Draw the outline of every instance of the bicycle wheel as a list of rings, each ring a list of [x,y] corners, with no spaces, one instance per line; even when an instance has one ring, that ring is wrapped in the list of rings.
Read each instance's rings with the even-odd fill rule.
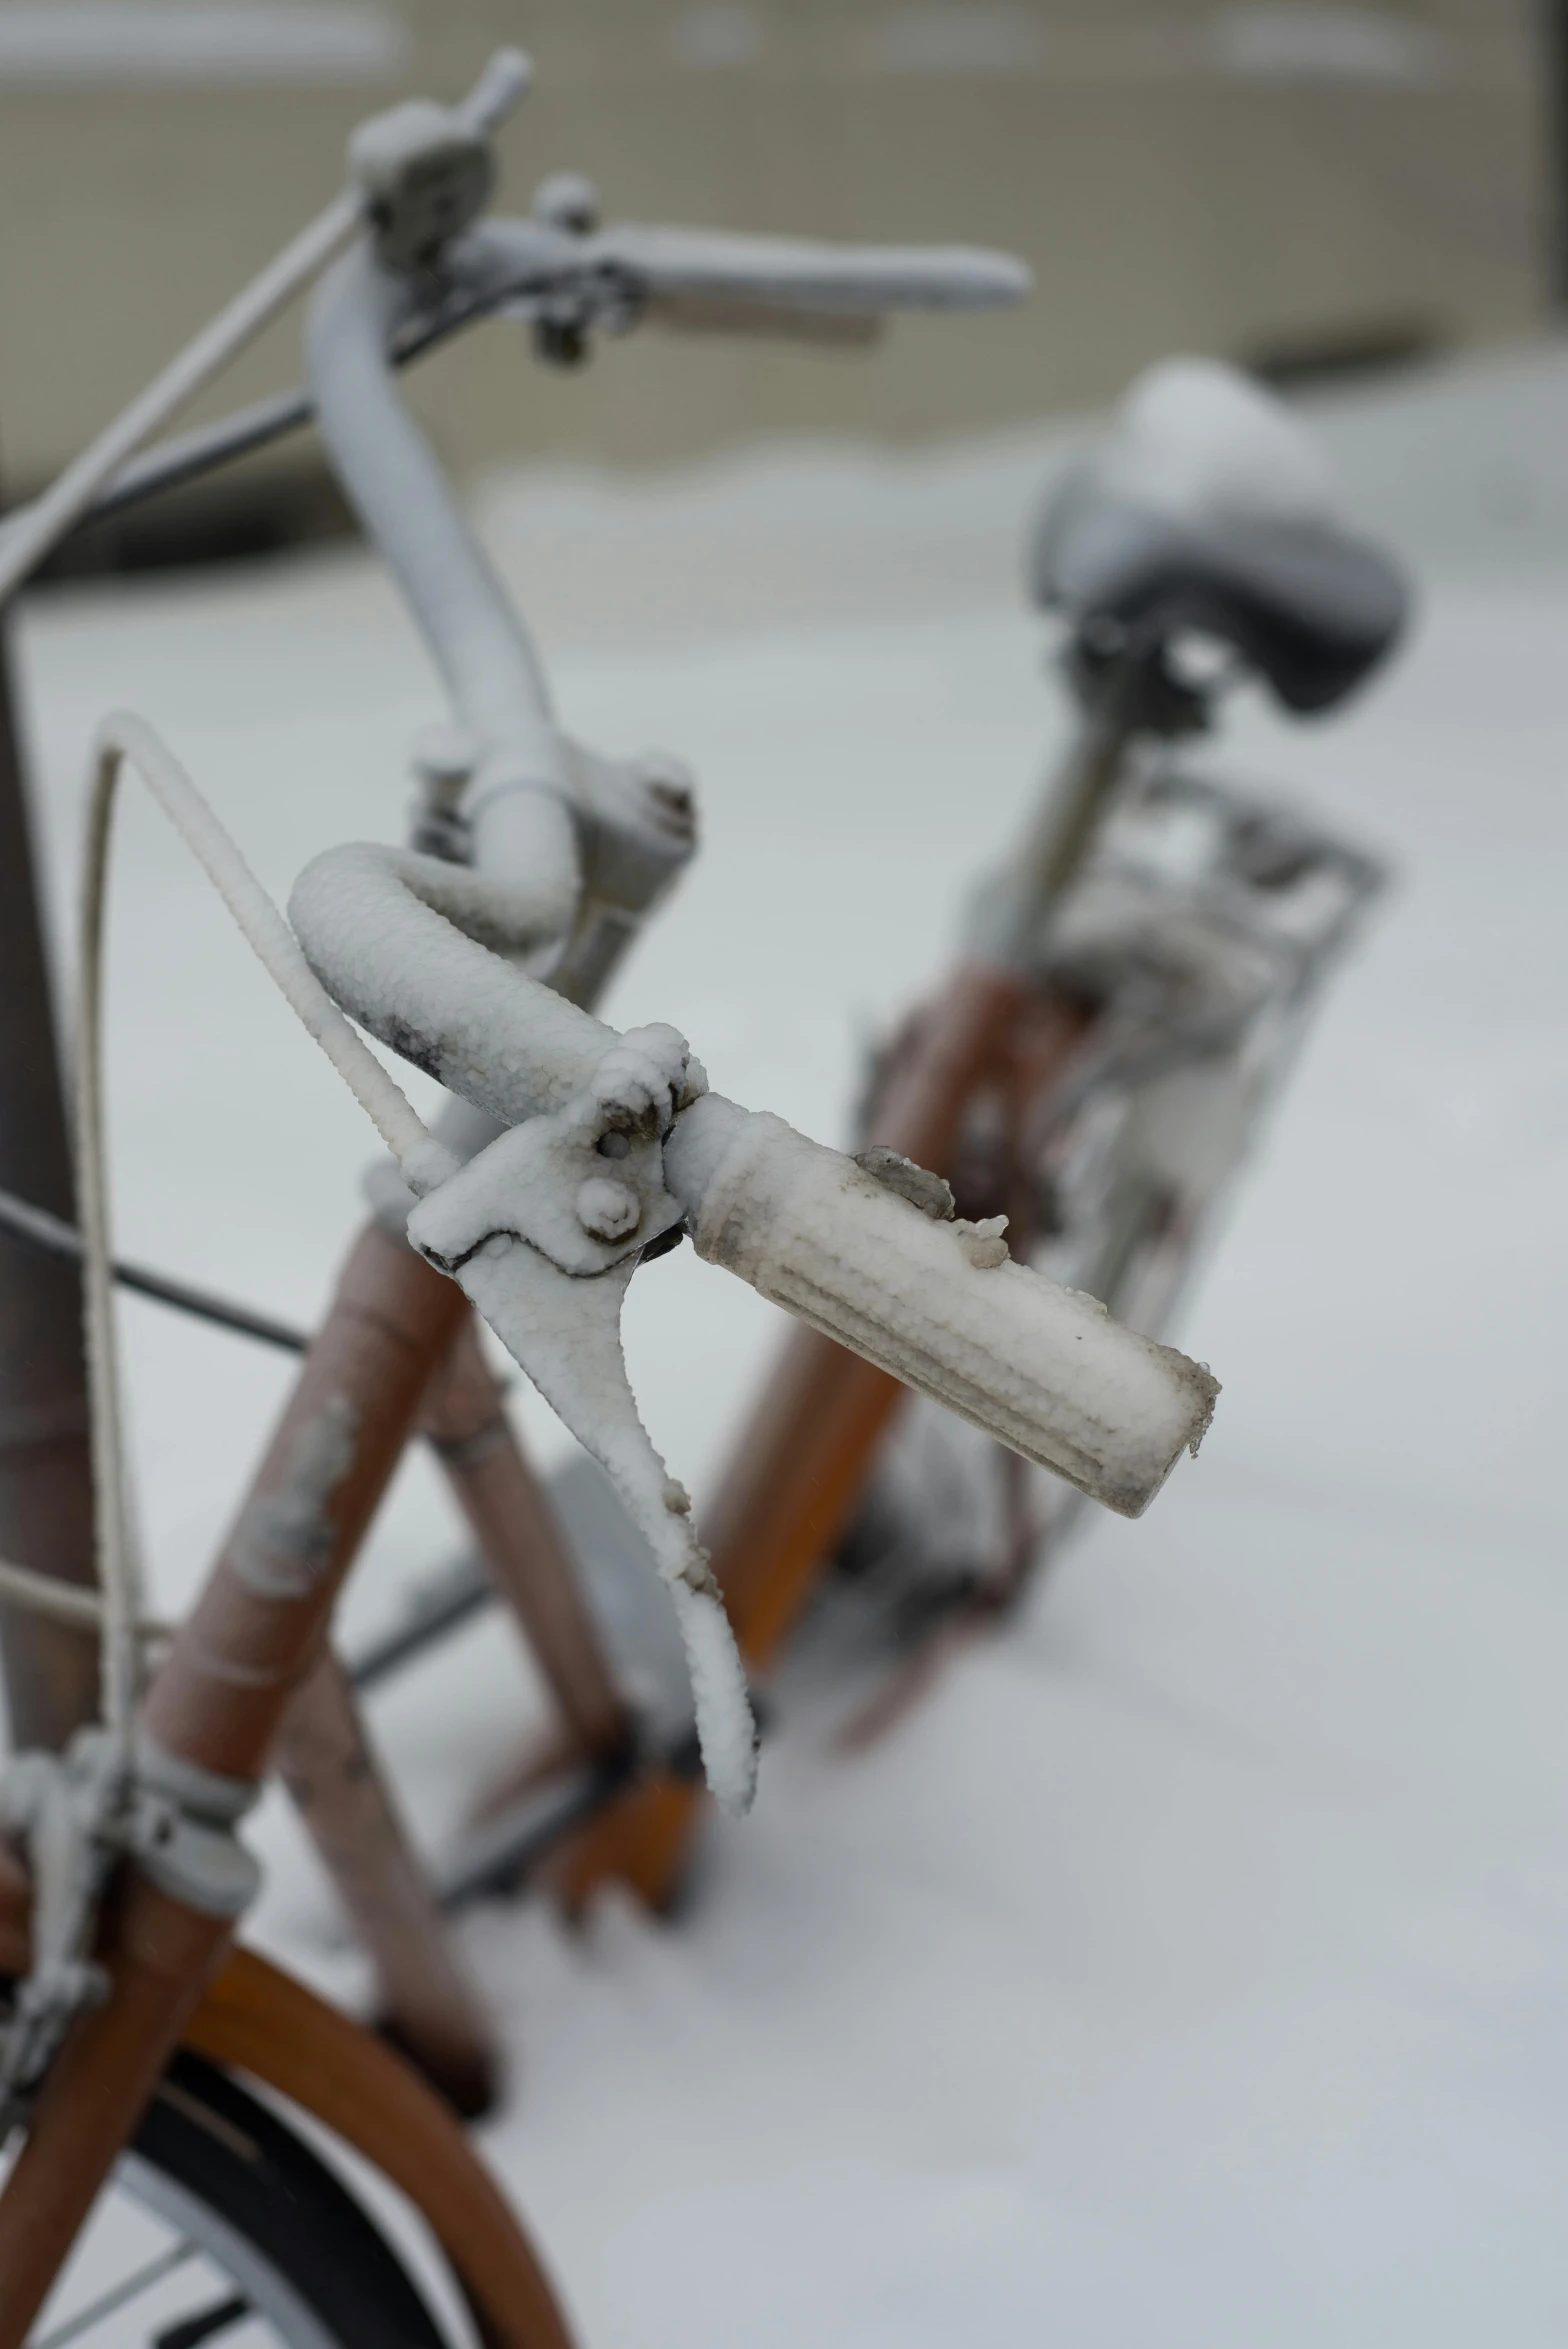
[[[174,2059],[28,2343],[28,2349],[232,2349],[452,2349],[403,2265],[357,2201],[289,2127],[220,2069],[183,2051]]]

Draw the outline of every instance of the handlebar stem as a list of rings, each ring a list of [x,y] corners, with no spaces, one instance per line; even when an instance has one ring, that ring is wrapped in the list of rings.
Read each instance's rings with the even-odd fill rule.
[[[414,286],[361,249],[351,253],[332,271],[311,305],[306,340],[307,372],[321,430],[335,473],[410,604],[448,689],[455,717],[484,744],[466,803],[476,866],[495,883],[526,885],[531,923],[546,920],[548,937],[559,938],[573,925],[580,887],[579,855],[571,813],[572,781],[537,653],[425,439],[396,392],[389,354],[392,337],[418,305]]]

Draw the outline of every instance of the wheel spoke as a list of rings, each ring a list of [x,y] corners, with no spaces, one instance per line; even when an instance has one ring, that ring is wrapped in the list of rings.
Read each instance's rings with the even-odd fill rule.
[[[31,2343],[28,2349],[66,2349],[106,2317],[117,2312],[196,2255],[196,2245],[183,2240],[157,2257],[58,2327]]]
[[[154,2336],[150,2349],[197,2349],[248,2316],[252,2310],[252,2302],[244,2294],[233,2294],[169,2326]]]

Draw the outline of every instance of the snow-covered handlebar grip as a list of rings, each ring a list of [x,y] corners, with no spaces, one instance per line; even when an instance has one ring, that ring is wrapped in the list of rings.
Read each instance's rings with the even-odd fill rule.
[[[1205,1367],[1114,1322],[1100,1304],[1006,1258],[1000,1240],[963,1222],[934,1220],[841,1154],[806,1139],[773,1115],[745,1112],[711,1097],[687,1115],[703,1127],[692,1234],[699,1254],[739,1275],[765,1296],[1124,1516],[1143,1512],[1183,1450],[1195,1449],[1208,1425],[1219,1386]],[[672,1187],[681,1192],[696,1134],[670,1154]]]

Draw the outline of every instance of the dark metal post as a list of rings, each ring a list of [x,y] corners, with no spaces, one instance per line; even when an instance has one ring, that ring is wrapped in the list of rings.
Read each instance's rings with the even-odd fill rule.
[[[1547,298],[1552,310],[1560,313],[1568,304],[1568,0],[1539,0],[1536,19],[1544,159]]]
[[[42,1252],[0,1228],[0,1557],[79,1585],[94,1581],[92,1496],[79,1272],[74,1262]],[[0,1186],[68,1220],[74,1213],[71,1159],[5,635],[6,614],[0,610]],[[0,1648],[13,1745],[59,1747],[97,1708],[97,1635],[52,1624],[14,1608],[0,1610]]]

